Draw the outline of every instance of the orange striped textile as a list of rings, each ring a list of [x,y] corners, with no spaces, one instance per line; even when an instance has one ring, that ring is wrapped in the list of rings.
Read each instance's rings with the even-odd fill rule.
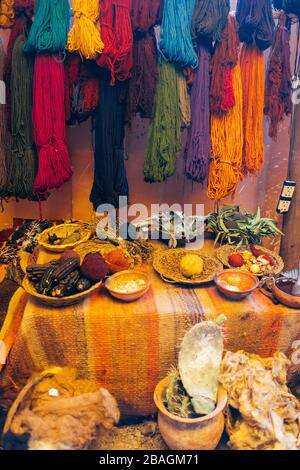
[[[126,304],[111,298],[105,289],[101,289],[82,303],[75,306],[59,309],[47,308],[30,298],[23,306],[23,318],[15,338],[7,369],[10,376],[17,385],[24,377],[28,378],[33,371],[41,371],[52,366],[70,366],[77,367],[83,377],[94,380],[97,384],[107,387],[118,401],[123,418],[134,416],[146,416],[154,413],[153,392],[157,382],[167,374],[172,365],[176,365],[178,348],[187,329],[204,318],[213,319],[223,312],[227,317],[225,328],[226,348],[234,351],[241,349],[268,357],[278,350],[290,353],[293,341],[300,338],[300,324],[298,311],[275,305],[258,291],[245,301],[239,302],[231,302],[220,296],[215,287],[210,285],[193,289],[180,287],[164,283],[157,274],[151,271],[152,287],[145,297],[134,303]],[[49,254],[40,251],[39,262],[49,261]]]

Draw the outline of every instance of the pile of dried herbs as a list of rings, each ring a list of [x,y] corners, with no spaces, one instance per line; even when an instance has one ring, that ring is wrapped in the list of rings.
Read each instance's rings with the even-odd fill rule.
[[[256,214],[249,214],[246,210],[242,210],[237,206],[233,206],[231,207],[224,207],[217,213],[213,213],[208,216],[206,220],[206,230],[213,233],[216,236],[215,243],[235,245],[240,246],[245,245],[256,244],[261,245],[263,238],[267,238],[276,237],[283,234],[279,229],[275,221],[269,218],[262,218],[260,208],[258,208]]]

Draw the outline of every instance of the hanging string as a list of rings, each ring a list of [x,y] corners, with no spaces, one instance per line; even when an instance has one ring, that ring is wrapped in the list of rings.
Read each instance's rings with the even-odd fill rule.
[[[13,9],[14,4],[14,0],[1,0],[0,5],[0,28],[9,28],[13,25],[14,19],[14,7]]]
[[[34,21],[24,48],[25,53],[39,52],[52,52],[56,53],[64,50],[67,42],[67,38],[71,14],[69,0],[36,0],[36,8]]]
[[[291,114],[292,110],[291,87],[292,77],[290,61],[291,57],[290,44],[290,33],[286,26],[286,17],[283,13],[279,20],[273,45],[270,53],[266,81],[265,102],[264,111],[265,115],[269,117],[270,122],[269,131],[269,136],[276,141],[278,133],[279,123],[283,121],[285,115],[287,116]]]
[[[192,23],[192,36],[194,43],[201,42],[209,43],[220,40],[222,31],[226,24],[230,9],[230,0],[196,0]]]
[[[221,39],[216,45],[212,60],[211,73],[212,78],[211,81],[210,100],[211,112],[217,115],[221,115],[232,109],[235,103],[235,99],[233,89],[232,70],[236,65],[238,61],[239,47],[239,42],[236,19],[233,15],[229,15],[227,24],[221,34]]]
[[[0,102],[0,201],[2,198],[7,196],[8,190],[8,138],[7,123],[6,108],[4,104]],[[4,73],[5,63],[6,58],[2,41],[0,37],[0,81],[3,81],[4,77]]]
[[[11,89],[12,95],[12,153],[10,169],[10,188],[11,194],[17,198],[28,199],[33,199],[33,188],[37,164],[37,157],[34,144],[32,116],[33,80],[34,62],[32,56],[24,54],[23,49],[25,41],[25,36],[21,35],[16,40],[13,52],[12,63]]]
[[[104,46],[102,41],[99,20],[99,0],[73,0],[74,24],[68,35],[67,49],[71,52],[78,52],[83,58],[90,59],[96,59],[98,55],[102,53]]]
[[[273,42],[275,27],[275,23],[273,15],[271,0],[238,0],[236,12],[236,16],[239,26],[239,33],[241,42],[244,42],[249,45],[256,45],[259,49],[263,51],[269,48]]]
[[[233,86],[235,101],[235,106],[224,115],[212,115],[211,120],[212,158],[210,165],[208,183],[208,198],[219,201],[231,194],[234,196],[237,186],[243,175],[243,109],[242,84],[240,64],[238,62],[232,72]]]
[[[101,70],[100,75],[101,100],[96,113],[95,126],[95,169],[93,186],[90,197],[90,199],[96,211],[101,204],[111,204],[118,209],[119,205],[119,196],[128,196],[128,186],[125,167],[124,137],[125,133],[124,120],[125,122],[125,97],[127,89],[126,84],[118,81],[114,87],[110,86],[110,76],[109,72],[105,70]]]
[[[160,52],[164,59],[177,64],[181,67],[191,66],[192,68],[196,68],[198,64],[197,55],[193,47],[191,33],[191,23],[195,4],[195,0],[164,0],[164,5],[159,46]]]
[[[263,122],[264,98],[264,54],[255,46],[249,46],[244,44],[242,48],[240,59],[243,89],[243,111],[244,133],[244,148],[243,155],[244,173],[258,174],[262,167],[264,162]]]
[[[105,47],[103,52],[97,60],[98,65],[103,68],[107,68],[111,74],[111,84],[113,85],[116,80],[124,81],[130,78],[133,61],[133,37],[130,14],[131,8],[131,0],[100,0],[100,20],[102,37]]]
[[[127,108],[127,121],[130,122],[132,117],[139,112],[142,118],[152,118],[153,107],[158,75],[158,67],[157,63],[158,59],[157,43],[154,30],[154,26],[160,22],[162,10],[161,8],[162,4],[161,0],[153,0],[151,3],[146,0],[134,0],[132,8],[132,25],[134,33],[133,54],[133,63],[132,76],[129,85],[129,90]]]
[[[99,84],[98,69],[94,64],[94,61],[82,61],[79,55],[69,53],[64,63],[65,67],[65,104],[66,122],[70,125],[74,125],[76,122],[81,123],[87,120],[94,112],[99,102]]]
[[[144,174],[146,182],[162,182],[175,173],[176,169],[177,155],[181,147],[181,116],[179,106],[179,100],[177,75],[175,66],[167,62],[163,62],[159,67],[159,73],[158,82],[155,99],[154,116],[150,126],[146,156],[144,164]]]
[[[183,129],[185,126],[186,128],[190,127],[191,123],[191,109],[190,96],[188,91],[188,87],[186,78],[183,73],[179,72],[178,75],[178,82],[179,102],[182,125]]]
[[[199,183],[203,183],[207,176],[210,157],[210,149],[211,145],[210,138],[210,111],[209,106],[210,68],[210,61],[211,57],[207,46],[203,45],[199,45],[198,50],[198,55],[199,65],[196,72],[191,94],[191,107],[192,125],[188,132],[187,144],[185,151],[185,171],[188,178]]]
[[[51,189],[60,187],[71,178],[72,174],[71,164],[66,142],[65,114],[64,107],[64,67],[60,56],[56,57],[49,54],[38,54],[35,59],[34,74],[34,88],[33,111],[34,135],[35,141],[38,151],[38,172],[34,184],[34,191],[39,196],[46,196]]]

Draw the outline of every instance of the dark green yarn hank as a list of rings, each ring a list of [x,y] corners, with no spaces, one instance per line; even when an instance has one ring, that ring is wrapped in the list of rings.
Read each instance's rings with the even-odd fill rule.
[[[32,114],[33,79],[34,67],[34,62],[32,57],[24,54],[23,49],[25,38],[22,34],[16,41],[13,52],[11,88],[12,94],[12,148],[9,183],[10,195],[23,199],[32,199],[32,194],[37,164],[37,158],[34,144]]]

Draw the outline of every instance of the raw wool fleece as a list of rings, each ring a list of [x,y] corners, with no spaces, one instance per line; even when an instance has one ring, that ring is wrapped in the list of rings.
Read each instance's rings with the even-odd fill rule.
[[[30,436],[28,445],[30,450],[86,450],[99,434],[111,429],[118,423],[120,416],[116,401],[106,389],[97,390],[91,382],[77,379],[77,371],[70,369],[55,368],[44,372],[42,376],[32,381],[32,386],[23,389],[10,411],[12,415],[15,411],[14,416],[8,415],[5,431],[11,443],[12,433],[17,441],[26,434]],[[58,391],[58,396],[50,396],[48,392],[52,389]]]
[[[220,381],[228,393],[229,406],[235,410],[231,417],[230,408],[227,418],[226,427],[229,437],[231,447],[236,450],[300,450],[297,445],[300,429],[300,402],[290,392],[287,386],[287,373],[291,363],[283,353],[276,353],[273,357],[264,359],[258,356],[241,351],[234,353],[228,351],[223,360]]]

